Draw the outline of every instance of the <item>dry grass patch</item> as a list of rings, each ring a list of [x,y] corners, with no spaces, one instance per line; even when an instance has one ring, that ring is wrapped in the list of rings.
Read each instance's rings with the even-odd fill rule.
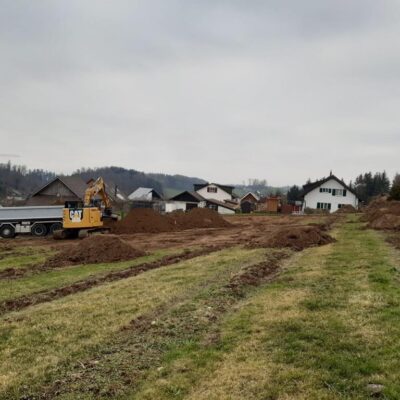
[[[3,391],[20,385],[43,375],[60,362],[67,362],[85,356],[127,324],[134,318],[178,297],[189,296],[192,290],[206,280],[231,269],[238,268],[250,260],[254,263],[263,259],[263,250],[244,251],[240,249],[231,249],[186,261],[163,269],[153,270],[135,277],[97,287],[86,292],[75,294],[53,302],[32,307],[20,312],[10,314],[1,320],[0,335],[0,383]]]
[[[31,275],[26,276],[16,279],[4,279],[0,280],[0,302],[15,299],[19,297],[28,295],[45,290],[49,290],[65,286],[84,279],[95,276],[101,276],[113,271],[123,270],[128,267],[158,260],[167,255],[172,253],[167,250],[160,250],[149,255],[128,261],[113,263],[91,264],[86,264],[45,271]]]
[[[204,348],[198,347],[182,349],[180,353],[165,363],[159,375],[154,375],[134,398],[139,399],[266,399],[365,399],[370,397],[368,383],[383,384],[382,399],[400,399],[399,371],[398,366],[400,323],[400,290],[396,265],[387,247],[375,232],[364,230],[353,215],[349,223],[337,227],[338,242],[327,247],[309,249],[290,263],[276,282],[263,288],[246,300],[228,316],[220,328],[220,341],[212,346]]]

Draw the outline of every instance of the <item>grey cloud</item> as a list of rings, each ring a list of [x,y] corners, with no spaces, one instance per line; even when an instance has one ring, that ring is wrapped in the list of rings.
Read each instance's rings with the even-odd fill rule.
[[[398,106],[400,50],[398,38],[400,33],[400,3],[391,0],[274,1],[43,1],[39,2],[0,0],[0,85],[0,135],[3,152],[22,154],[20,161],[32,167],[50,168],[68,172],[78,167],[114,164],[150,171],[195,175],[224,182],[239,182],[249,177],[267,178],[272,184],[300,183],[309,177],[316,178],[331,170],[348,180],[365,169],[385,169],[391,174],[400,169],[397,154],[400,143]]]

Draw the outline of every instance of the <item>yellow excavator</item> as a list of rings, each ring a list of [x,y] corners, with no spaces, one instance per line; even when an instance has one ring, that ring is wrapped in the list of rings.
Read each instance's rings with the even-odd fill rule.
[[[109,228],[104,227],[104,220],[109,219],[115,220],[119,218],[112,213],[112,208],[111,201],[107,193],[103,179],[100,176],[96,181],[92,182],[88,188],[86,189],[83,202],[66,202],[63,212],[63,223],[62,229],[56,230],[52,235],[56,239],[77,238],[75,237],[83,238],[92,233],[103,233],[109,231]]]

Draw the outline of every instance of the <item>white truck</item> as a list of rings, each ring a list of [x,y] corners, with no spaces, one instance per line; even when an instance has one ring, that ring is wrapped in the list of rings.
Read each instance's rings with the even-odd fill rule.
[[[60,229],[62,229],[63,213],[64,206],[26,206],[22,207],[0,207],[0,236],[3,238],[12,238],[19,234],[30,234],[41,237]]]

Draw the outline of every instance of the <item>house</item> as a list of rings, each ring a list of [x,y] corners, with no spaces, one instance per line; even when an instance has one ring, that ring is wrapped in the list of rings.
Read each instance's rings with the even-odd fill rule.
[[[257,203],[259,202],[259,197],[255,194],[251,192],[249,192],[242,197],[241,197],[239,202],[240,204],[240,208],[242,213],[249,213],[255,211],[257,207]]]
[[[225,201],[221,201],[214,199],[206,199],[206,207],[216,211],[220,214],[235,214],[235,211],[238,207],[238,205],[233,205],[232,202]]]
[[[233,191],[234,187],[229,185],[224,185],[213,183],[207,183],[203,184],[194,184],[194,188],[195,192],[203,198],[206,202],[205,207],[212,209],[216,211],[221,214],[234,214],[238,206],[234,200]]]
[[[160,193],[158,193],[154,188],[149,188],[139,187],[128,196],[128,198],[131,203],[132,208],[152,208],[156,209],[160,211],[161,209],[163,199]]]
[[[238,205],[234,199],[233,192],[234,186],[221,185],[212,183],[206,184],[194,184],[194,191],[185,191],[176,195],[165,202],[165,212],[171,212],[177,210],[181,210],[186,211],[197,207],[202,208],[206,207],[214,210],[221,214],[234,214],[236,209],[238,208]]]
[[[162,196],[154,189],[153,188],[149,188],[139,187],[128,196],[128,199],[132,201],[147,201],[149,202],[162,200]]]
[[[279,212],[281,207],[281,198],[278,196],[266,196],[268,197],[263,197],[260,201],[258,207],[258,211],[268,212],[275,213]]]
[[[345,205],[350,205],[358,209],[359,200],[354,191],[341,180],[334,175],[330,174],[327,178],[324,178],[315,182],[307,184],[303,186],[303,205],[302,207],[303,213],[306,208],[314,209],[329,210],[329,212],[334,212]]]
[[[63,177],[57,177],[52,180],[35,192],[31,194],[26,203],[26,205],[34,206],[63,204],[67,201],[83,201],[85,190],[87,189],[87,185],[83,179],[79,176],[70,176],[66,177],[62,176]]]
[[[260,199],[258,195],[257,195],[252,192],[248,192],[248,193],[244,195],[244,196],[240,198],[240,203],[245,202],[243,201],[248,201],[252,203],[258,203]]]
[[[234,186],[216,184],[214,183],[206,183],[204,184],[194,184],[194,191],[201,195],[205,199],[212,199],[224,202],[224,201],[229,200],[233,200],[233,192]]]
[[[165,212],[170,212],[178,210],[187,211],[194,208],[201,207],[205,207],[206,205],[205,199],[196,192],[185,191],[174,196],[165,202]]]

